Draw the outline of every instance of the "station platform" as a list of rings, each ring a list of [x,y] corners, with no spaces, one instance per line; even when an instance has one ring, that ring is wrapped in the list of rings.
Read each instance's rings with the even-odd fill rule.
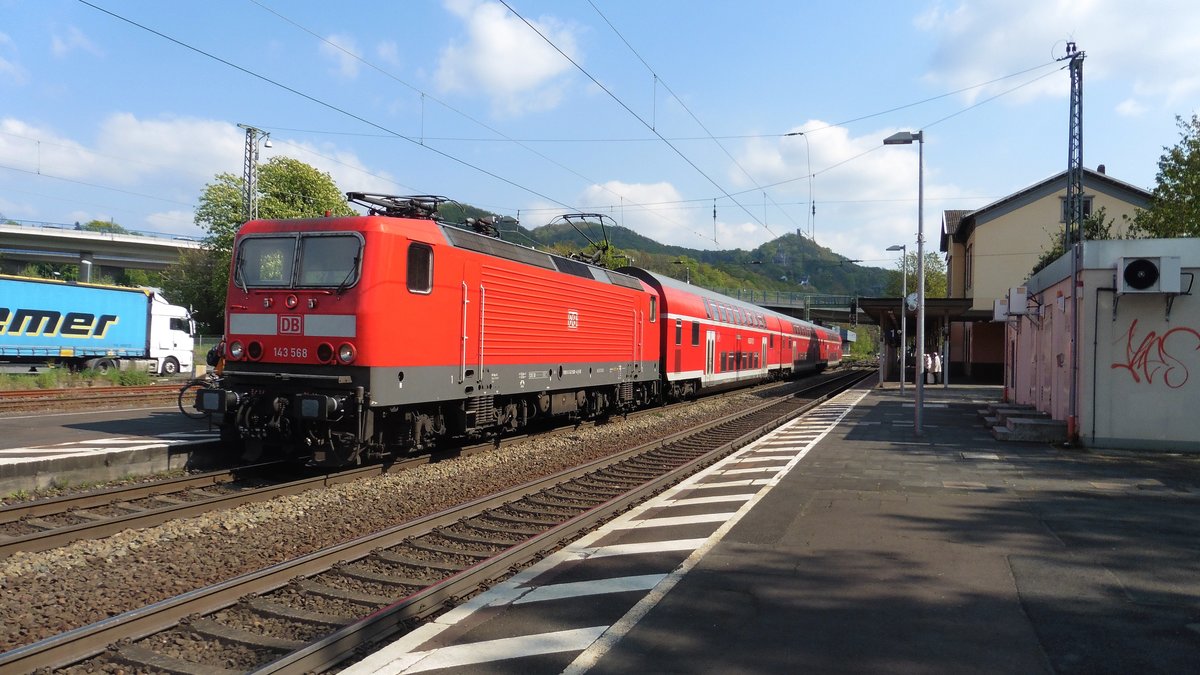
[[[872,381],[840,396],[816,419],[791,423],[570,546],[349,667],[344,673],[877,673],[1180,673],[1200,667],[1200,456],[1157,453],[1090,452],[1039,444],[1001,443],[983,425],[978,410],[1001,399],[1000,387],[927,385],[921,437],[914,435],[913,390]]]

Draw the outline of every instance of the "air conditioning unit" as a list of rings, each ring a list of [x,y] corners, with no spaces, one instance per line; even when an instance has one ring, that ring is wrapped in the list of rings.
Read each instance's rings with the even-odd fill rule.
[[[1024,286],[1017,286],[1009,289],[1007,302],[1009,315],[1024,315],[1028,313],[1027,302],[1027,288]]]
[[[993,321],[1000,322],[1006,322],[1008,318],[1008,305],[1006,299],[993,299]]]
[[[1160,294],[1181,293],[1181,259],[1177,256],[1147,256],[1145,257],[1123,257],[1119,259],[1116,272],[1117,292],[1123,294]]]

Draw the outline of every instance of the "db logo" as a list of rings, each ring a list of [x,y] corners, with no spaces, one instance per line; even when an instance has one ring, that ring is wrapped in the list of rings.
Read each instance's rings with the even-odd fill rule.
[[[281,315],[279,318],[279,334],[302,334],[302,316],[296,315]]]
[[[569,330],[574,330],[578,328],[579,321],[578,312],[574,310],[568,310],[567,315],[567,326]]]

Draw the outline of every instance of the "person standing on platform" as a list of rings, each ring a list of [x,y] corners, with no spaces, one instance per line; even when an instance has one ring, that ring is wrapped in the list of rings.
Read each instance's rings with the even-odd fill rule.
[[[939,385],[942,381],[942,360],[939,352],[934,352],[932,356],[932,361],[933,383]]]
[[[924,355],[924,383],[929,385],[932,374],[932,357],[927,351]]]

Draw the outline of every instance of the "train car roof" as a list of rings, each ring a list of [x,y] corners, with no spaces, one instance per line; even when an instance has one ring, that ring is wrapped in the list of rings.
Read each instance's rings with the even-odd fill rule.
[[[646,290],[641,281],[633,276],[580,261],[548,253],[493,237],[480,234],[450,224],[442,223],[441,228],[448,242],[455,247],[473,251],[484,254],[592,280],[642,291]]]
[[[641,279],[650,285],[670,293],[683,293],[744,309],[762,313],[788,323],[807,326],[825,330],[835,330],[829,327],[817,324],[741,300],[724,295],[708,289],[686,283],[673,278],[636,267],[622,267],[621,271]]]

